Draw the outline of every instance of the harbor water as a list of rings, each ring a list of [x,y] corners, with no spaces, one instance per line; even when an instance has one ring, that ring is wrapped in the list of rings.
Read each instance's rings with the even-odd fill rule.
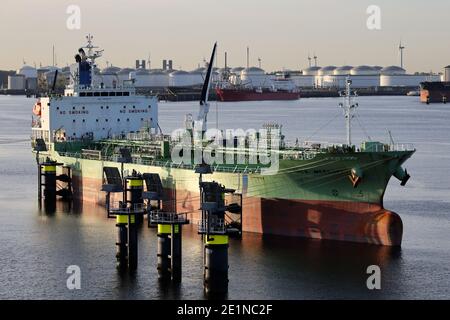
[[[359,97],[358,117],[353,120],[353,140],[390,141],[389,130],[395,143],[412,143],[418,150],[405,165],[412,178],[404,188],[393,178],[386,191],[384,206],[400,215],[404,225],[403,245],[401,249],[349,243],[268,236],[244,233],[242,240],[231,240],[229,251],[229,299],[450,299],[450,106],[442,104],[421,105],[416,97]],[[202,243],[194,227],[186,226],[183,235],[183,278],[181,284],[168,286],[159,283],[157,277],[157,231],[143,226],[139,231],[139,265],[136,275],[120,275],[115,268],[115,220],[107,219],[104,209],[86,204],[74,203],[71,207],[60,202],[54,215],[39,211],[37,199],[37,167],[30,145],[31,109],[35,100],[23,97],[0,96],[0,299],[203,299]],[[287,140],[341,142],[345,141],[345,124],[338,98],[312,98],[295,101],[273,102],[211,103],[208,127],[258,129],[266,122],[276,122],[282,125]],[[183,125],[184,113],[197,113],[197,102],[170,103],[160,102],[159,123],[166,135]],[[66,270],[69,265],[78,265],[81,271],[81,290],[69,290],[66,285],[67,276]],[[368,290],[366,269],[370,265],[378,265],[381,269],[381,290]]]

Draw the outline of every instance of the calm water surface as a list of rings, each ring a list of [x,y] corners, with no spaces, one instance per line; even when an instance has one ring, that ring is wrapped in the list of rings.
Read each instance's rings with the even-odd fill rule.
[[[279,237],[267,237],[246,233],[241,241],[232,239],[229,251],[229,299],[450,299],[450,105],[423,105],[414,97],[360,97],[359,118],[354,123],[354,142],[366,139],[389,141],[388,129],[396,142],[413,143],[418,151],[405,165],[412,177],[406,187],[401,187],[396,179],[391,180],[385,195],[385,207],[399,213],[404,222],[404,240],[401,250],[373,246]],[[194,229],[186,227],[183,240],[183,282],[178,286],[163,286],[158,283],[156,265],[156,231],[142,227],[139,234],[139,266],[136,276],[118,274],[115,268],[115,221],[106,218],[103,208],[77,204],[70,208],[59,202],[56,214],[48,215],[38,209],[37,198],[37,169],[29,144],[32,105],[35,100],[22,97],[0,96],[0,299],[204,299],[202,284],[202,244]],[[218,118],[219,128],[259,128],[263,122],[273,121],[283,124],[284,134],[290,139],[344,142],[345,136],[344,121],[336,98],[324,99],[304,99],[294,102],[211,103],[210,126],[214,127]],[[197,103],[162,103],[160,105],[160,124],[166,134],[182,126],[184,113],[197,113]],[[380,265],[382,272],[382,290],[370,292],[366,287],[366,267],[372,264]],[[66,288],[66,268],[70,265],[79,265],[82,273],[82,289],[71,291]]]

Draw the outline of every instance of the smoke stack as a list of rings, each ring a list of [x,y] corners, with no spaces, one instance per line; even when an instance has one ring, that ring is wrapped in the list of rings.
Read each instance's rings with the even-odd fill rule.
[[[136,69],[139,69],[140,65],[139,60],[136,60]]]
[[[142,69],[146,69],[146,64],[145,60],[141,60],[141,65]]]
[[[247,45],[247,68],[249,68],[249,48]]]
[[[168,60],[168,70],[173,70],[173,61],[172,60]]]
[[[162,63],[162,68],[163,70],[167,70],[167,60],[164,59]]]

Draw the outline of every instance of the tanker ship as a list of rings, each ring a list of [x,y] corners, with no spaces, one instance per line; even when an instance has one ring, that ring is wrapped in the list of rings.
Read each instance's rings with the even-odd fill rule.
[[[383,207],[383,197],[388,183],[393,175],[404,186],[410,177],[402,165],[416,151],[412,146],[363,141],[358,147],[351,142],[351,122],[357,105],[348,80],[342,103],[347,127],[347,144],[299,143],[289,144],[281,133],[281,125],[272,123],[264,125],[264,131],[253,132],[242,138],[227,139],[232,143],[216,146],[211,153],[211,136],[207,134],[208,94],[215,51],[214,47],[203,86],[197,117],[186,115],[183,130],[171,135],[163,134],[158,122],[158,102],[155,96],[136,95],[133,82],[124,82],[111,89],[96,81],[94,76],[95,60],[102,55],[89,36],[87,45],[79,49],[75,62],[71,67],[71,81],[63,95],[50,94],[40,98],[33,109],[32,142],[33,151],[39,162],[53,160],[71,168],[73,196],[81,201],[103,205],[107,202],[103,186],[132,172],[151,176],[159,188],[163,199],[161,210],[186,214],[191,221],[201,220],[199,180],[218,182],[240,198],[241,214],[240,225],[241,231],[310,238],[347,241],[400,247],[403,233],[402,221],[399,215]],[[147,191],[151,191],[151,183],[147,183]]]
[[[286,90],[278,90],[267,88],[248,88],[242,87],[224,88],[216,87],[216,93],[220,100],[220,101],[227,102],[250,101],[280,100],[298,100],[300,97],[300,93],[294,90],[290,91]]]

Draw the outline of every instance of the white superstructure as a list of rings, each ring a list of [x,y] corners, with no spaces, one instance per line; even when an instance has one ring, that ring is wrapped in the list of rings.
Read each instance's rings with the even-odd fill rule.
[[[75,56],[78,62],[71,66],[71,79],[62,96],[50,95],[39,99],[33,110],[33,122],[32,135],[34,139],[43,138],[46,142],[69,141],[75,141],[85,139],[92,139],[97,140],[137,131],[144,127],[156,132],[158,127],[158,112],[157,97],[136,95],[134,84],[130,81],[125,81],[121,84],[115,83],[96,83],[92,81],[94,77],[95,59],[101,56],[102,51],[98,51],[92,44],[92,36],[87,36],[88,44],[79,50],[79,55]]]

